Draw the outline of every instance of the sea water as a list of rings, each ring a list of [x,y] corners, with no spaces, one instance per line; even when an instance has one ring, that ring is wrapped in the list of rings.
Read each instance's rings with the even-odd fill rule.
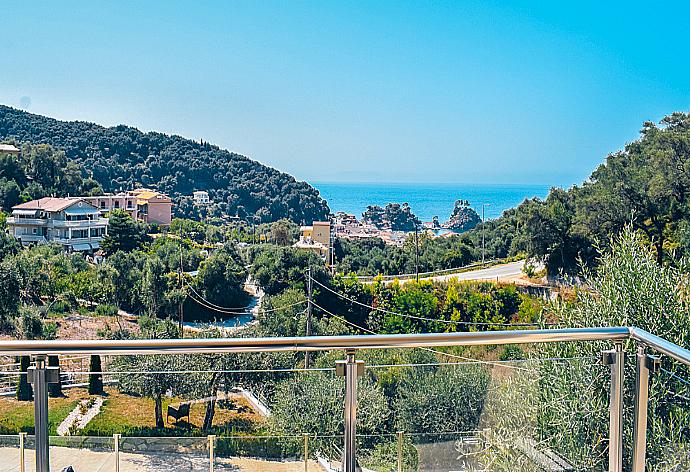
[[[449,218],[456,200],[468,200],[471,206],[481,216],[484,203],[486,219],[495,219],[506,210],[516,206],[526,199],[535,197],[546,198],[550,187],[545,185],[481,184],[445,184],[401,183],[352,183],[310,182],[327,202],[332,212],[342,211],[353,214],[359,218],[368,205],[379,205],[383,207],[388,203],[408,203],[414,213],[424,222],[431,221],[434,216],[438,216],[440,221],[444,222]]]

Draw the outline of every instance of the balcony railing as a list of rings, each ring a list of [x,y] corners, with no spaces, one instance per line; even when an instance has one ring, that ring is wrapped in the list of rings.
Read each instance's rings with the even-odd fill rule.
[[[35,438],[20,437],[17,441],[22,462],[28,440],[35,451],[36,472],[49,472],[50,446],[76,447],[68,442],[99,443],[99,447],[115,457],[115,470],[119,470],[122,450],[149,446],[131,438],[120,437],[93,439],[82,437],[51,439],[48,435],[48,383],[57,378],[58,370],[46,366],[46,355],[120,355],[255,353],[297,351],[306,352],[342,350],[346,356],[327,372],[333,379],[319,371],[322,380],[332,386],[344,379],[344,426],[342,434],[330,435],[308,432],[304,435],[269,437],[168,438],[173,449],[205,457],[203,468],[213,471],[217,453],[240,454],[245,451],[291,450],[293,457],[303,458],[307,471],[314,449],[323,452],[331,461],[327,466],[334,470],[355,472],[357,465],[372,459],[358,456],[358,450],[385,436],[395,452],[387,459],[376,458],[378,470],[409,470],[405,457],[409,447],[424,444],[426,448],[419,448],[418,467],[424,471],[423,461],[437,459],[444,444],[452,444],[454,457],[462,456],[465,464],[461,470],[478,470],[478,458],[499,440],[497,433],[489,427],[473,431],[423,431],[357,434],[358,402],[358,377],[367,369],[414,368],[450,369],[463,376],[463,369],[482,367],[489,364],[515,368],[531,386],[507,385],[515,400],[492,406],[498,416],[509,413],[521,402],[526,402],[533,389],[550,388],[547,380],[532,379],[533,370],[526,363],[548,364],[550,369],[560,369],[569,376],[585,370],[594,370],[596,380],[577,394],[583,398],[599,393],[605,387],[609,390],[608,403],[602,411],[579,411],[576,404],[563,405],[563,411],[581,413],[584,419],[608,417],[608,436],[592,449],[603,456],[595,459],[606,463],[610,472],[624,470],[624,459],[634,472],[645,471],[649,402],[672,401],[674,397],[663,389],[664,376],[676,375],[671,371],[662,369],[659,378],[652,374],[659,360],[650,353],[664,356],[667,361],[690,366],[690,351],[640,329],[626,327],[546,329],[478,332],[389,335],[189,339],[10,341],[0,342],[0,355],[32,355],[35,361],[28,374],[34,388]],[[593,362],[591,358],[551,359],[499,362],[476,361],[441,364],[395,365],[365,365],[357,359],[358,352],[397,348],[417,348],[426,349],[459,346],[515,345],[539,343],[593,343],[610,343],[611,350],[602,351],[602,362]],[[526,415],[516,419],[507,433],[513,433],[509,448],[512,454],[518,453],[550,470],[577,470],[554,451],[540,446],[536,440],[523,432]],[[685,436],[690,425],[679,425],[682,432],[670,447],[668,470],[687,470],[690,443]],[[636,345],[634,389],[625,388],[626,345]],[[632,401],[632,432],[624,421],[625,400],[628,396]],[[632,457],[624,457],[624,437],[632,437]],[[516,462],[512,467],[497,465],[489,470],[528,470]],[[148,450],[166,450],[163,442]],[[362,403],[362,412],[367,412],[370,405]],[[444,411],[444,415],[454,416],[455,411]],[[461,400],[471,403],[474,398]],[[652,418],[655,428],[658,419]]]
[[[8,217],[6,221],[8,225],[13,225],[42,226],[47,226],[47,220],[38,218],[26,218]]]
[[[51,224],[53,227],[60,228],[66,227],[73,228],[81,228],[83,229],[107,226],[108,222],[108,218],[99,218],[96,220],[78,220],[74,221],[58,220],[51,220]]]

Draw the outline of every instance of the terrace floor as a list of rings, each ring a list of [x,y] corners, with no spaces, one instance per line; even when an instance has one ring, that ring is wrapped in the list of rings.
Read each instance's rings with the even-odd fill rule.
[[[124,453],[120,452],[120,472],[209,472],[209,462],[208,457],[186,454],[136,453]],[[111,472],[115,470],[113,453],[61,447],[51,447],[51,471],[60,471],[71,464],[75,472]],[[217,458],[214,467],[215,472],[304,472],[304,463],[300,461],[290,461],[280,462],[241,458]],[[0,447],[0,472],[19,472],[19,448]],[[33,472],[35,457],[33,450],[26,450],[26,472]],[[322,470],[315,461],[310,461],[309,470],[318,471]]]

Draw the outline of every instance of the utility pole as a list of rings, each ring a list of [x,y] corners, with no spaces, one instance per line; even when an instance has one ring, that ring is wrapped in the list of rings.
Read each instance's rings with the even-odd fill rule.
[[[485,208],[486,206],[490,206],[490,204],[484,203],[482,205],[482,267],[485,263]]]
[[[415,266],[416,278],[416,282],[419,283],[419,250],[418,229],[418,225],[415,221]]]
[[[182,229],[180,226],[179,239],[179,259],[178,278],[180,294],[180,301],[178,307],[179,323],[180,337],[184,339],[184,331],[183,322],[184,318],[183,309],[184,299],[182,298],[183,288],[183,265],[182,242]]]
[[[312,274],[311,267],[308,267],[307,272],[307,307],[306,330],[306,336],[310,336],[311,334],[312,307],[312,293],[313,289],[312,280]],[[309,369],[309,351],[305,351],[305,369]]]

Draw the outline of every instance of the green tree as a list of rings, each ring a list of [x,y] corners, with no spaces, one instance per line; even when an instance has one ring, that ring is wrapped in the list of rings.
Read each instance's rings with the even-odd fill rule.
[[[287,219],[282,219],[270,225],[271,239],[275,244],[282,246],[287,246],[293,243],[297,238],[299,231],[299,227],[294,223]]]
[[[296,286],[305,288],[304,278],[307,270],[311,266],[313,276],[322,282],[328,279],[322,259],[310,251],[302,250],[289,247],[280,247],[272,245],[263,245],[253,253],[251,270],[252,276],[267,294],[274,295],[279,293],[287,288]]]
[[[62,383],[60,378],[58,378],[58,382],[49,384],[48,387],[49,397],[59,397],[63,396],[62,387]],[[47,365],[51,367],[59,367],[59,356],[48,356]]]
[[[33,401],[33,390],[28,380],[27,373],[30,366],[31,360],[29,356],[19,356],[18,362],[20,365],[20,374],[17,386],[16,392],[16,396],[17,400],[22,401]]]
[[[332,440],[323,438],[322,436],[342,434],[344,420],[342,412],[345,386],[342,379],[318,372],[310,372],[280,382],[271,405],[272,413],[270,420],[270,428],[278,435],[292,435],[305,433],[320,433],[314,440],[314,448],[334,453]],[[358,434],[364,435],[378,433],[385,424],[390,414],[387,402],[380,388],[368,378],[361,378],[358,387],[358,401],[357,428]]]
[[[16,265],[13,260],[0,261],[0,322],[5,330],[17,316],[19,311],[20,297],[20,275]],[[0,236],[0,241],[3,239]]]
[[[130,252],[140,248],[151,241],[150,237],[147,233],[147,229],[145,224],[133,220],[131,216],[122,210],[113,210],[109,215],[108,232],[107,236],[102,240],[101,246],[108,256],[118,251]]]
[[[152,373],[131,375],[125,373],[117,376],[121,391],[132,394],[146,396],[154,399],[155,406],[154,413],[156,428],[162,429],[165,427],[163,415],[163,396],[170,392],[177,394],[184,389],[184,375],[173,373],[164,373],[168,371],[178,371],[184,369],[181,356],[165,355],[143,355],[139,356],[122,356],[115,359],[114,365],[118,371],[127,372],[131,371],[138,372],[150,372]]]
[[[583,224],[582,230],[591,236],[597,243],[604,244],[608,243],[610,235],[619,233],[625,225],[631,223],[635,229],[641,230],[654,245],[658,262],[662,262],[665,244],[678,223],[687,219],[690,213],[690,115],[685,113],[675,113],[666,117],[658,125],[646,121],[641,131],[639,139],[630,143],[622,150],[609,155],[604,163],[593,172],[589,182],[584,185],[579,214]]]
[[[247,297],[243,287],[247,274],[239,256],[232,245],[227,244],[221,249],[211,254],[206,260],[201,263],[195,286],[209,302],[224,307],[236,307],[243,306],[247,301]]]
[[[393,403],[393,408],[396,413],[396,428],[410,433],[468,431],[477,430],[487,395],[490,375],[485,366],[465,364],[435,367],[410,369],[398,389],[398,394]]]
[[[141,296],[146,313],[152,317],[163,318],[175,312],[169,305],[167,297],[169,293],[169,279],[166,274],[164,265],[158,257],[148,257],[145,262],[142,273],[141,288]]]
[[[103,386],[101,359],[99,355],[90,355],[90,361],[89,370],[90,372],[88,380],[88,393],[91,395],[103,395],[104,391]]]

